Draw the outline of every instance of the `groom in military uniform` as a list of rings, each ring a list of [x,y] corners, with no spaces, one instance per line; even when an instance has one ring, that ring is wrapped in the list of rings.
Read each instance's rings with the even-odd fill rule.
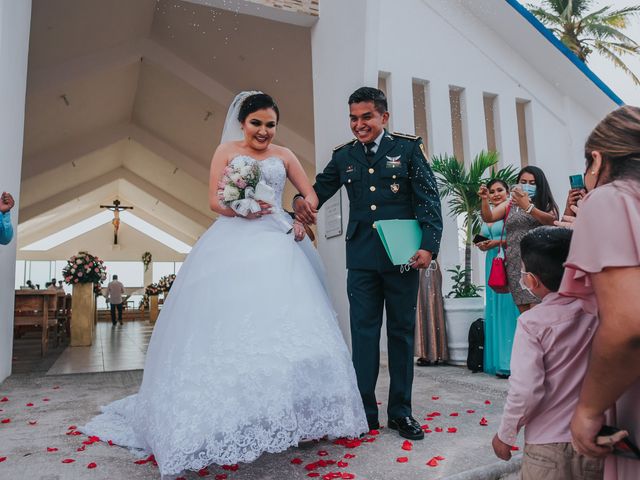
[[[317,175],[314,187],[319,199],[318,209],[344,185],[350,201],[349,218],[346,234],[347,288],[350,305],[353,362],[370,430],[379,428],[378,409],[375,392],[380,360],[379,344],[384,308],[386,308],[390,386],[387,412],[390,428],[398,430],[402,437],[421,440],[425,435],[411,413],[411,399],[413,372],[414,331],[418,285],[418,269],[427,268],[438,253],[442,230],[441,208],[435,179],[427,161],[422,140],[417,136],[387,132],[385,128],[389,117],[386,98],[383,92],[375,88],[361,87],[349,97],[350,127],[356,138],[335,148],[332,158],[322,173]],[[391,263],[375,228],[374,221],[388,219],[417,219],[422,229],[421,247],[410,260],[412,268],[405,272]],[[306,224],[315,223],[317,210],[301,196],[295,196],[294,203],[297,219]]]

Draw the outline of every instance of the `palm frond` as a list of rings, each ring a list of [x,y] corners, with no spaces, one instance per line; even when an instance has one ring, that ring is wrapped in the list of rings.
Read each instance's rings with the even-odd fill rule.
[[[640,86],[640,80],[616,54],[602,42],[596,41],[595,46],[596,50],[602,55],[612,61],[615,66],[620,69],[632,78],[634,84]]]

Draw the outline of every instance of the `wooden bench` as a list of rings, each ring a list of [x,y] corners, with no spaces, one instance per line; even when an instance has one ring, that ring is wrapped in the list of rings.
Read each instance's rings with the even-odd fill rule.
[[[63,302],[66,297],[64,294],[59,296],[57,290],[16,290],[15,295],[14,318],[14,325],[19,336],[20,330],[27,329],[38,328],[42,332],[41,339],[41,354],[43,357],[47,353],[49,337],[49,329],[53,328],[56,335],[56,344],[59,340],[58,333],[59,300]]]

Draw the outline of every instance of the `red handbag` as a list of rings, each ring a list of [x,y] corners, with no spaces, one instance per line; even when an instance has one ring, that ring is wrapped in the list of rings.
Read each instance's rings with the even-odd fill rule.
[[[510,204],[507,208],[504,219],[500,240],[501,241],[498,252],[492,263],[488,280],[488,286],[497,293],[509,293],[509,292],[504,250],[502,244],[506,222],[510,209]]]

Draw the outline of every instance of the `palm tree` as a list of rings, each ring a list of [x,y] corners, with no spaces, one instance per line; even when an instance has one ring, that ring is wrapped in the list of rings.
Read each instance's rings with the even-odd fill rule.
[[[498,163],[498,153],[481,151],[474,159],[467,170],[465,166],[459,162],[455,156],[443,155],[432,157],[432,169],[436,175],[440,195],[442,199],[448,198],[447,204],[450,210],[450,216],[456,218],[461,215],[464,219],[465,243],[464,290],[473,291],[471,280],[471,249],[473,237],[480,231],[482,221],[480,216],[481,206],[481,200],[477,193],[481,185],[487,183],[490,179],[497,178],[502,180],[509,185],[515,182],[518,173],[513,166],[508,166],[499,170],[487,177],[485,173]]]
[[[631,77],[636,85],[640,85],[640,80],[627,66],[620,57],[626,54],[640,54],[640,45],[635,41],[624,34],[623,30],[628,27],[631,17],[640,13],[640,5],[631,6],[615,10],[609,5],[588,13],[596,1],[592,0],[542,0],[541,6],[527,5],[528,9],[546,26],[573,52],[586,63],[589,55],[594,51],[609,59],[615,66],[621,69]]]

